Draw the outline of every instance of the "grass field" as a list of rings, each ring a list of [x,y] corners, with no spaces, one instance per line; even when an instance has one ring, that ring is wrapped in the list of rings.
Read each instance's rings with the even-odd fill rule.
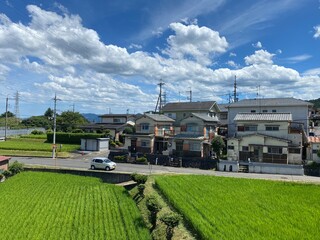
[[[0,142],[0,154],[3,155],[27,156],[35,156],[50,157],[52,150],[52,143],[46,143],[46,139],[42,138],[38,139],[39,138],[28,138],[24,137],[22,138],[11,138],[4,142]],[[67,157],[68,153],[79,149],[81,147],[76,144],[63,144],[60,150],[60,144],[57,144],[57,153],[58,157]]]
[[[169,202],[181,213],[194,229],[199,239],[319,239],[320,213],[320,185],[297,184],[293,183],[217,177],[203,176],[157,176],[155,180],[156,185],[167,198]]]
[[[122,239],[150,239],[149,230],[144,226],[142,218],[134,202],[127,193],[124,188],[108,184],[103,183],[96,178],[83,177],[64,174],[33,172],[24,172],[15,176],[0,184],[1,213],[0,230],[1,239]]]

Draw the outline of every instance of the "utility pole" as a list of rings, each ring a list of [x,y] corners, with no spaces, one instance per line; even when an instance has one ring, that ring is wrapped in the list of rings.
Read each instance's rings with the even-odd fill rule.
[[[56,94],[55,95],[55,96],[53,100],[54,100],[54,107],[53,118],[54,122],[53,129],[53,145],[52,149],[53,147],[52,158],[55,159],[56,157],[56,107],[57,101],[61,99],[57,99]]]
[[[238,101],[237,94],[237,86],[236,77],[235,75],[234,86],[234,97],[233,95],[234,99],[234,102],[237,102]]]
[[[17,90],[15,97],[15,116],[18,122],[19,120],[19,113],[20,115],[19,110],[19,100],[20,96],[18,91]]]
[[[187,91],[189,94],[189,99],[191,103],[192,101],[192,92],[191,87],[189,91]]]
[[[5,118],[5,142],[7,138],[7,128],[8,122],[7,124],[8,112],[8,95],[6,98],[6,103]]]
[[[158,112],[160,113],[162,109],[163,105],[162,98],[162,87],[165,83],[163,82],[161,82],[158,84],[160,88],[160,92],[158,98],[155,110],[156,113],[158,108],[159,110]]]

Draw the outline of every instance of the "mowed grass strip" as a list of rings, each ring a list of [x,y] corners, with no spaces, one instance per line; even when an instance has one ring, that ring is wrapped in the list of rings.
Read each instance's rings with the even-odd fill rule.
[[[151,239],[148,229],[144,225],[142,218],[134,202],[124,188],[108,184],[103,183],[97,178],[84,177],[65,174],[34,172],[24,172],[15,176],[0,184],[1,211],[0,232],[1,239],[140,239]]]
[[[11,138],[6,141],[2,142],[0,142],[0,149],[7,150],[18,150],[37,151],[44,151],[51,152],[52,150],[52,143],[47,143],[45,139],[24,138]],[[76,144],[62,144],[62,147],[60,151],[60,144],[57,144],[57,149],[58,151],[69,152],[79,149],[80,146]]]
[[[171,204],[181,213],[190,224],[201,239],[319,239],[320,213],[320,186],[317,185],[259,180],[228,178],[207,176],[157,176],[155,179],[155,184],[166,197]]]

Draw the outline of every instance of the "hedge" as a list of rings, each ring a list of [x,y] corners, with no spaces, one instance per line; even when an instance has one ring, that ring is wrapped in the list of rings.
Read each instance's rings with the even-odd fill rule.
[[[59,143],[79,144],[81,144],[81,139],[91,139],[102,138],[106,136],[104,134],[88,133],[73,133],[57,132],[56,135],[56,142]],[[53,142],[53,133],[47,133],[47,141],[49,142]]]

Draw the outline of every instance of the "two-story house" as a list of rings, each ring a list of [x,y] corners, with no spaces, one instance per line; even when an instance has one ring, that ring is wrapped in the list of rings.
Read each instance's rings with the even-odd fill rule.
[[[217,133],[218,120],[217,117],[211,116],[207,114],[191,113],[189,116],[181,120],[179,128],[175,128],[175,134],[172,138],[169,150],[173,156],[184,157],[198,157],[205,158],[211,156],[211,142],[213,138]]]
[[[162,109],[163,114],[175,120],[175,126],[180,126],[180,121],[185,118],[188,117],[193,113],[205,114],[211,116],[216,116],[219,111],[219,109],[216,102],[214,101],[203,101],[201,102],[177,102],[167,103]]]
[[[161,154],[168,149],[169,137],[174,134],[173,126],[174,120],[162,114],[144,114],[136,119],[135,123],[136,131],[134,134],[127,134],[125,137],[125,146],[123,147],[129,148],[132,152],[153,153],[157,153]]]
[[[235,132],[234,137],[228,139],[227,144],[227,148],[228,160],[244,162],[282,163],[283,164],[302,164],[302,125],[300,131],[293,122],[291,113],[269,113],[238,113],[234,119],[234,124]]]
[[[83,129],[88,132],[93,132],[109,130],[110,134],[116,141],[119,140],[119,136],[123,133],[124,129],[129,126],[134,126],[134,122],[136,116],[132,114],[105,114],[99,116],[100,121],[98,123],[86,125],[81,127],[81,129]]]
[[[262,98],[260,99],[247,99],[241,100],[237,102],[231,103],[228,107],[228,137],[232,137],[237,132],[235,121],[234,123],[235,116],[239,113],[245,113],[243,112],[252,113],[291,113],[292,117],[292,126],[296,122],[298,127],[302,122],[303,128],[306,134],[309,132],[309,119],[312,109],[313,104],[308,102],[293,98]]]

